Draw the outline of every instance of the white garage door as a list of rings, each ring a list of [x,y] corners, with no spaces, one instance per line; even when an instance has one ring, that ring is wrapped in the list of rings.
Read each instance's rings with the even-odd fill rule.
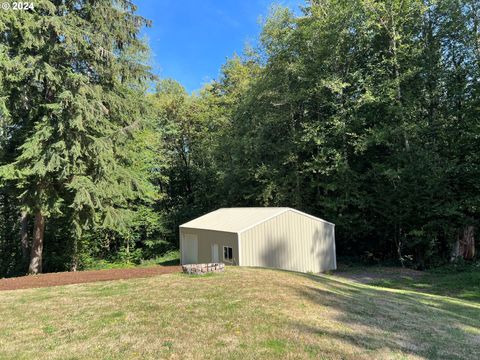
[[[194,264],[198,262],[198,239],[197,235],[191,234],[184,234],[183,244],[182,248],[183,256],[183,264]]]

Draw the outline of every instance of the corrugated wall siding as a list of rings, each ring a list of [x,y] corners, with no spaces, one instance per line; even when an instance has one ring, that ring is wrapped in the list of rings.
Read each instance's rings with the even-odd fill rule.
[[[219,257],[219,261],[227,264],[238,265],[238,259],[239,255],[238,250],[238,236],[236,233],[232,233],[219,231],[198,229],[184,228],[180,228],[180,240],[181,262],[184,263],[184,250],[183,242],[186,234],[191,234],[197,236],[198,242],[198,256],[197,263],[207,263],[212,262],[212,258],[211,249],[213,244],[218,244]],[[234,258],[232,262],[226,261],[223,260],[223,246],[227,246],[232,247]]]
[[[289,211],[274,218],[245,231],[240,234],[240,246],[241,266],[254,266],[278,268],[303,272],[320,272],[335,269],[336,265],[335,244],[334,225],[291,211]]]

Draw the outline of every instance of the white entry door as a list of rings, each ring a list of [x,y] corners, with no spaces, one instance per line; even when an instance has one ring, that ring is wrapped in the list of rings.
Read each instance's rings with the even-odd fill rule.
[[[218,249],[218,244],[212,244],[212,254],[211,258],[213,263],[217,263],[219,262]]]
[[[183,264],[196,264],[198,261],[198,239],[197,235],[191,234],[184,234],[183,245],[182,249],[183,255]]]

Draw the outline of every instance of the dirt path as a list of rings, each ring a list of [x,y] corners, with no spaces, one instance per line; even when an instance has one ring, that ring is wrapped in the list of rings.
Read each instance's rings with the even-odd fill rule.
[[[171,273],[180,272],[181,266],[154,266],[156,267],[124,269],[98,270],[90,271],[66,272],[42,274],[34,276],[25,276],[13,278],[0,279],[0,291],[5,290],[9,290],[33,288],[46,287],[71,284],[89,283],[92,282],[134,278],[142,278]]]

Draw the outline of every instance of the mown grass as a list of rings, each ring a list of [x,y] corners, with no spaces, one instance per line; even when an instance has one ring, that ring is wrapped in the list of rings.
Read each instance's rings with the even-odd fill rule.
[[[422,289],[395,289],[359,283],[336,275],[308,275],[264,269],[230,268],[224,273],[204,277],[173,274],[144,279],[136,279],[48,288],[0,292],[0,358],[103,359],[171,358],[176,359],[278,359],[282,358],[315,359],[477,359],[480,352],[480,306],[479,301],[424,292]]]
[[[461,299],[473,301],[480,303],[480,268],[472,267],[461,271],[452,271],[449,269],[438,269],[425,272],[424,276],[418,277],[402,277],[390,279],[381,279],[370,284],[379,286],[400,289],[406,289],[441,295],[444,295]]]

